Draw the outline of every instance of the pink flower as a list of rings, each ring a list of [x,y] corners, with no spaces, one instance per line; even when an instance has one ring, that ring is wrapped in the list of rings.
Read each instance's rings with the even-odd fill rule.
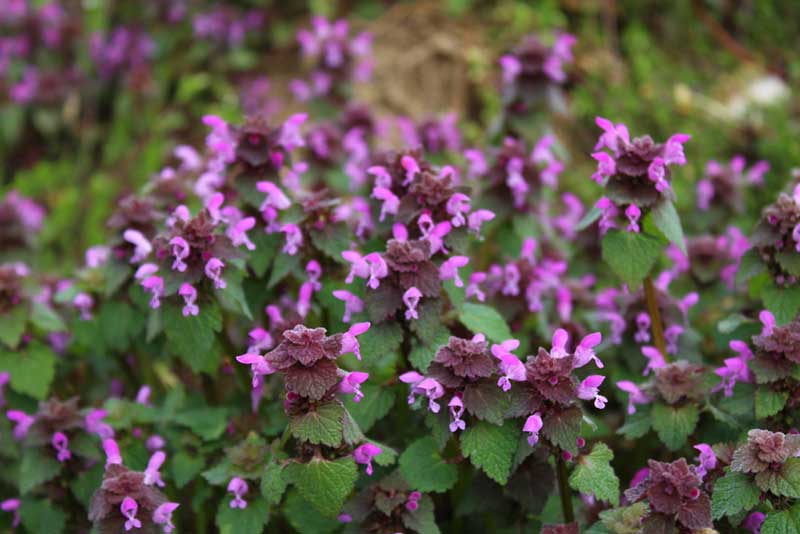
[[[697,206],[700,209],[704,211],[710,208],[711,201],[715,194],[715,189],[712,181],[708,179],[703,179],[698,182],[696,186]]]
[[[122,459],[117,442],[113,439],[108,438],[103,440],[102,443],[103,448],[106,455],[106,468],[110,465],[122,465]]]
[[[666,164],[663,158],[657,157],[650,163],[648,170],[648,178],[655,183],[656,190],[660,193],[670,190],[670,185],[666,178]]]
[[[504,391],[508,391],[511,387],[510,381],[526,381],[526,370],[524,364],[520,361],[518,357],[510,352],[519,347],[519,341],[515,339],[510,339],[498,344],[493,345],[491,349],[492,354],[500,360],[499,365],[499,369],[503,374],[496,384]]]
[[[643,355],[647,358],[648,362],[644,370],[643,375],[648,375],[651,370],[661,368],[666,366],[666,362],[664,356],[656,347],[650,346],[643,346],[641,349]]]
[[[459,430],[465,430],[467,424],[461,418],[465,410],[460,393],[455,393],[449,402],[448,405],[452,419],[449,425],[450,432],[453,433]]]
[[[0,502],[0,510],[9,513],[13,513],[12,528],[19,526],[21,520],[19,512],[19,508],[21,503],[20,499],[15,498],[11,498]]]
[[[152,275],[141,281],[141,285],[147,292],[151,293],[151,299],[149,304],[151,308],[156,309],[160,307],[160,299],[164,293],[164,281],[162,277],[156,275]]]
[[[354,402],[358,403],[364,396],[360,386],[364,382],[368,379],[369,374],[364,372],[348,372],[345,376],[339,386],[339,392],[346,394],[354,394]]]
[[[594,406],[599,409],[603,409],[608,401],[606,397],[599,394],[599,387],[605,379],[605,377],[601,375],[590,375],[581,382],[577,394],[578,398],[585,400],[594,400]]]
[[[350,271],[344,282],[348,284],[353,283],[355,276],[364,279],[368,278],[370,274],[370,265],[357,251],[348,250],[341,253],[344,260],[351,264]]]
[[[405,312],[405,318],[408,322],[413,319],[420,319],[416,308],[423,294],[417,288],[412,286],[404,292],[402,299],[407,308]]]
[[[281,232],[286,233],[286,242],[282,251],[290,255],[295,255],[303,244],[303,234],[299,227],[294,224],[288,223],[281,226]]]
[[[634,338],[637,343],[645,343],[650,341],[650,330],[651,322],[650,317],[647,312],[640,312],[636,317],[637,331]]]
[[[386,214],[396,215],[400,205],[400,199],[389,189],[381,187],[375,187],[372,192],[371,196],[383,202],[379,217],[379,221],[384,221]]]
[[[135,403],[143,405],[148,406],[150,405],[149,399],[151,392],[151,388],[147,385],[142,385],[138,391],[135,399]]]
[[[527,440],[530,446],[534,446],[539,440],[539,432],[543,426],[543,421],[540,413],[537,412],[527,418],[522,431],[529,433]]]
[[[300,126],[307,120],[307,114],[303,113],[298,113],[290,116],[283,125],[278,143],[284,146],[287,151],[291,151],[295,148],[305,146],[305,143],[300,132]]]
[[[429,241],[430,247],[431,255],[435,254],[439,251],[447,253],[444,247],[444,238],[451,230],[451,226],[450,222],[446,221],[434,224],[430,212],[426,211],[418,218],[418,227],[421,233],[421,238]]]
[[[152,251],[152,244],[146,239],[142,233],[134,229],[128,229],[124,231],[123,236],[124,240],[130,243],[134,246],[134,252],[130,260],[131,263],[138,263],[144,260]]]
[[[85,321],[92,319],[92,315],[91,310],[95,302],[89,293],[81,292],[76,294],[72,302],[74,307],[79,310],[81,319]]]
[[[171,268],[180,272],[185,272],[187,268],[187,264],[183,260],[190,255],[190,247],[184,238],[177,236],[171,239],[169,243],[172,248],[172,254],[175,258]]]
[[[523,175],[524,165],[524,161],[518,157],[511,157],[506,165],[506,184],[512,192],[514,207],[519,208],[524,207],[526,200],[526,196],[530,188]]]
[[[264,357],[258,354],[246,353],[236,357],[236,360],[240,363],[251,366],[252,376],[252,387],[254,388],[258,387],[261,382],[261,376],[265,376],[273,374],[275,370]]]
[[[97,435],[102,439],[110,438],[114,436],[114,429],[108,424],[101,421],[109,414],[103,409],[93,409],[85,416],[84,423],[87,431]]]
[[[99,245],[88,248],[85,253],[85,260],[87,268],[98,268],[107,262],[110,256],[110,249],[106,246]]]
[[[126,496],[121,503],[120,510],[122,514],[127,520],[124,525],[126,532],[135,528],[137,529],[142,527],[142,524],[140,520],[135,517],[138,511],[138,505],[135,500],[130,497]]]
[[[411,390],[408,400],[410,405],[413,403],[417,394],[423,395],[429,399],[429,408],[431,412],[438,413],[440,409],[440,405],[435,401],[444,395],[444,389],[442,385],[434,379],[425,377],[413,371],[400,375],[399,379],[403,382],[411,385]]]
[[[750,534],[760,534],[762,526],[765,520],[766,516],[763,512],[751,512],[742,524],[742,527],[746,529],[752,533]]]
[[[632,414],[636,412],[635,404],[645,404],[649,403],[651,399],[645,395],[639,387],[634,383],[630,381],[617,381],[616,386],[620,389],[628,393],[629,397],[627,411],[628,414]]]
[[[250,353],[255,353],[264,351],[272,347],[274,342],[271,335],[267,331],[260,327],[258,327],[251,330],[248,334],[250,341],[247,352]]]
[[[178,293],[180,296],[184,298],[184,305],[182,309],[182,315],[187,318],[189,315],[196,316],[199,314],[199,308],[195,303],[197,296],[197,291],[191,284],[183,283],[180,287]]]
[[[370,322],[362,322],[352,325],[342,336],[341,350],[340,355],[346,354],[351,352],[355,354],[358,360],[361,360],[360,345],[356,337],[368,331],[370,327]]]
[[[381,454],[382,450],[380,447],[371,443],[367,442],[356,448],[353,453],[354,460],[359,464],[366,465],[366,473],[371,476],[373,473],[372,459],[377,455]]]
[[[364,260],[368,266],[369,272],[367,285],[372,289],[377,289],[380,285],[380,279],[387,277],[389,274],[388,266],[382,256],[376,252],[365,255]]]
[[[242,497],[244,495],[248,493],[249,489],[247,482],[238,477],[233,477],[230,481],[227,487],[227,492],[234,494],[234,498],[229,503],[230,508],[234,508],[245,509],[248,504]]]
[[[463,287],[463,281],[459,276],[458,269],[466,266],[469,262],[469,258],[466,256],[453,256],[444,262],[443,262],[439,269],[439,276],[442,281],[453,279],[456,287]]]
[[[255,250],[256,246],[249,238],[246,232],[252,229],[256,223],[256,219],[253,217],[246,217],[227,229],[226,234],[231,240],[232,244],[235,246],[245,245],[248,250]]]
[[[463,152],[463,154],[469,165],[467,172],[467,176],[472,179],[473,179],[483,176],[488,170],[488,165],[482,152],[477,149],[468,149]]]
[[[466,195],[462,193],[454,193],[448,200],[446,204],[447,213],[452,216],[451,222],[452,226],[457,228],[466,224],[467,222],[464,214],[469,213],[471,208],[470,203],[470,198]]]
[[[762,310],[759,314],[759,319],[762,324],[761,336],[768,336],[772,335],[776,322],[775,318],[773,314],[767,310]]]
[[[641,210],[635,204],[631,204],[625,209],[625,214],[629,221],[629,224],[626,231],[637,233],[639,233],[640,229],[638,222],[641,215]]]
[[[729,344],[730,348],[738,353],[738,357],[728,358],[724,360],[724,366],[715,370],[715,374],[721,378],[720,384],[714,387],[711,392],[715,392],[723,388],[724,395],[728,397],[733,395],[733,389],[737,381],[738,382],[752,383],[752,375],[747,364],[748,361],[754,357],[753,353],[745,342],[738,340],[732,340]]]
[[[568,333],[563,329],[557,329],[554,333],[552,340],[552,347],[550,351],[550,356],[559,359],[569,356],[569,353],[566,348],[566,344],[569,338]]]
[[[499,60],[502,71],[503,82],[505,85],[509,85],[513,84],[517,77],[522,71],[522,64],[514,55],[504,55]]]
[[[287,196],[282,192],[280,188],[270,181],[261,181],[256,183],[256,187],[258,191],[267,194],[258,211],[264,211],[270,208],[277,210],[283,210],[287,209],[291,206],[291,202]]]
[[[683,144],[690,140],[691,136],[689,134],[677,133],[671,136],[666,142],[664,150],[664,160],[667,165],[675,164],[680,165],[685,165],[687,162],[684,152]]]
[[[386,168],[382,166],[372,166],[367,169],[367,174],[374,176],[375,180],[374,184],[376,188],[382,188],[389,189],[392,184],[392,179]]]
[[[30,427],[35,421],[35,417],[31,416],[20,410],[10,410],[6,412],[6,417],[16,425],[13,431],[13,435],[16,440],[22,440],[27,434]]]
[[[166,444],[164,438],[159,435],[155,434],[147,438],[145,445],[147,449],[151,451],[159,450],[164,448]]]
[[[311,284],[314,290],[317,291],[321,290],[322,286],[320,279],[322,272],[322,268],[318,261],[314,260],[310,260],[306,266],[306,273],[308,277],[308,280]]]
[[[360,298],[347,290],[334,290],[332,293],[335,298],[344,302],[345,304],[345,309],[342,321],[346,323],[350,322],[352,314],[362,312],[364,308],[364,303]]]
[[[164,487],[165,485],[160,474],[160,469],[166,459],[166,454],[162,451],[158,450],[150,458],[144,473],[144,478],[143,483],[146,485],[155,485],[159,487]]]
[[[56,450],[58,461],[62,463],[71,458],[71,453],[69,449],[69,439],[63,432],[55,432],[52,437],[51,442],[52,447]]]
[[[717,459],[715,454],[710,445],[703,443],[694,446],[699,452],[698,460],[699,464],[695,471],[704,479],[709,470],[715,469],[717,465]]]
[[[593,348],[600,344],[602,340],[602,336],[600,332],[594,332],[584,337],[575,349],[573,365],[574,368],[579,368],[589,363],[589,361],[594,361],[597,367],[602,369],[604,366],[602,362],[597,356]]]
[[[466,288],[465,297],[469,298],[473,296],[480,302],[484,302],[486,297],[484,292],[480,289],[479,285],[487,280],[487,276],[485,272],[475,272],[470,275],[469,282]]]
[[[624,145],[630,144],[629,132],[626,126],[621,123],[615,125],[610,120],[600,117],[596,117],[595,122],[604,132],[600,137],[597,144],[595,145],[594,150],[599,150],[606,146],[616,154],[620,151],[620,142]]]
[[[406,178],[402,184],[403,187],[407,187],[414,180],[415,176],[421,172],[419,165],[413,157],[408,155],[404,155],[401,159],[401,165],[406,173]]]
[[[180,506],[179,503],[171,502],[167,502],[158,506],[153,513],[153,522],[158,525],[163,525],[163,533],[168,534],[170,533],[176,528],[172,522],[172,513]]]
[[[213,281],[216,289],[223,289],[227,287],[225,280],[221,278],[222,271],[226,264],[216,257],[211,257],[206,263],[204,269],[205,275]]]
[[[479,209],[469,214],[468,219],[468,226],[470,231],[478,234],[483,223],[493,220],[496,216],[494,212],[484,209]]]
[[[405,508],[410,512],[414,512],[418,509],[419,505],[418,501],[420,500],[422,495],[419,491],[411,491],[408,496],[405,504]]]

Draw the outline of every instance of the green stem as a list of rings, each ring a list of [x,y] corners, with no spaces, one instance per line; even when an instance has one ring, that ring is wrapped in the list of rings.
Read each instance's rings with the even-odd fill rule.
[[[563,513],[564,523],[567,524],[574,522],[574,513],[570,489],[569,489],[566,463],[561,454],[558,450],[556,453],[556,467],[559,490],[559,494]]]
[[[647,307],[651,322],[651,327],[656,348],[659,350],[666,362],[667,358],[666,341],[664,336],[663,325],[661,318],[660,312],[656,298],[655,288],[651,277],[648,275],[644,280],[644,289]]]

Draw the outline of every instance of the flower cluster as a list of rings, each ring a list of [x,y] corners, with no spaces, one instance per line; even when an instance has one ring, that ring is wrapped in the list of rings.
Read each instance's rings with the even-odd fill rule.
[[[712,208],[720,208],[740,213],[744,211],[744,188],[749,185],[762,185],[764,181],[764,175],[768,172],[770,167],[767,161],[761,160],[752,165],[750,169],[746,169],[746,160],[744,156],[738,154],[726,165],[713,160],[706,163],[705,177],[696,184],[697,208],[706,212]]]
[[[776,285],[789,287],[794,286],[797,281],[794,259],[800,251],[800,184],[796,184],[792,194],[781,193],[776,201],[764,209],[760,220],[750,240],[759,257],[767,268]]]

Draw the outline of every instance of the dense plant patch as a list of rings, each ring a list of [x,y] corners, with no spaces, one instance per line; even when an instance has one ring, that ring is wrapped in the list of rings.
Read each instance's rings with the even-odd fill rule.
[[[106,197],[87,187],[93,203],[103,201],[104,235],[82,250],[79,266],[45,248],[57,236],[70,239],[65,209],[80,218],[80,202],[63,209],[29,184],[59,171],[46,152],[74,134],[61,105],[75,97],[97,112],[84,117],[89,148],[56,157],[78,173],[91,168],[101,181],[113,181],[119,155],[130,149],[107,107],[117,93],[143,101],[187,33],[203,45],[208,71],[223,78],[224,65],[241,61],[243,72],[257,72],[251,54],[271,22],[261,9],[158,3],[151,16],[180,28],[154,39],[143,25],[111,25],[94,34],[83,11],[22,1],[4,5],[0,68],[8,111],[4,150],[28,158],[0,199],[0,529],[24,532],[303,532],[513,532],[576,533],[800,532],[800,279],[800,181],[783,160],[776,169],[754,149],[693,163],[693,146],[719,133],[677,126],[648,135],[649,121],[621,120],[600,107],[575,119],[571,102],[588,107],[592,80],[580,89],[580,39],[561,29],[529,34],[489,62],[496,73],[485,124],[451,113],[421,119],[378,111],[358,101],[358,86],[369,86],[374,65],[374,37],[343,20],[314,16],[296,31],[297,48],[286,47],[299,68],[285,84],[285,98],[273,96],[262,77],[241,82],[241,106],[212,100],[201,116],[184,109],[169,152],[162,127],[174,117],[142,111],[155,148],[133,153],[158,165],[128,160],[118,175],[130,192]],[[192,74],[197,87],[171,86],[168,109],[186,107],[215,81]],[[565,137],[579,129],[589,139],[582,153]]]

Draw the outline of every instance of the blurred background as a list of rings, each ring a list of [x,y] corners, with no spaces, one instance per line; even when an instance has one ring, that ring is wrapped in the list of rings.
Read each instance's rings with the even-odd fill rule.
[[[374,60],[372,81],[354,86],[354,98],[379,115],[404,115],[420,121],[456,113],[465,133],[464,146],[486,141],[501,107],[499,58],[530,32],[550,41],[557,30],[576,35],[575,58],[550,122],[557,132],[568,167],[562,176],[566,188],[584,199],[597,198],[590,176],[596,164],[589,156],[598,132],[593,120],[597,114],[629,125],[634,136],[646,132],[661,140],[678,131],[694,135],[687,149],[688,165],[673,183],[683,212],[693,209],[695,183],[702,178],[707,160],[726,161],[740,153],[750,161],[765,159],[772,165],[764,186],[748,195],[749,208],[741,217],[753,217],[790,179],[792,167],[800,162],[797,86],[800,68],[800,1],[782,0],[575,0],[499,1],[457,0],[392,2],[373,0],[291,2],[150,0],[143,2],[96,0],[49,2],[27,0],[0,0],[0,157],[3,163],[0,198],[12,189],[42,204],[47,214],[30,263],[37,268],[67,270],[81,261],[86,247],[105,241],[107,218],[121,197],[134,191],[165,166],[177,144],[201,145],[207,131],[201,116],[212,113],[239,124],[248,112],[258,111],[277,121],[302,108],[315,120],[331,113],[330,104],[299,103],[291,83],[309,72],[296,38],[297,30],[309,27],[312,15],[347,19],[354,31],[371,31]],[[703,218],[688,223],[695,230],[703,230]],[[733,221],[747,229],[752,220]]]

